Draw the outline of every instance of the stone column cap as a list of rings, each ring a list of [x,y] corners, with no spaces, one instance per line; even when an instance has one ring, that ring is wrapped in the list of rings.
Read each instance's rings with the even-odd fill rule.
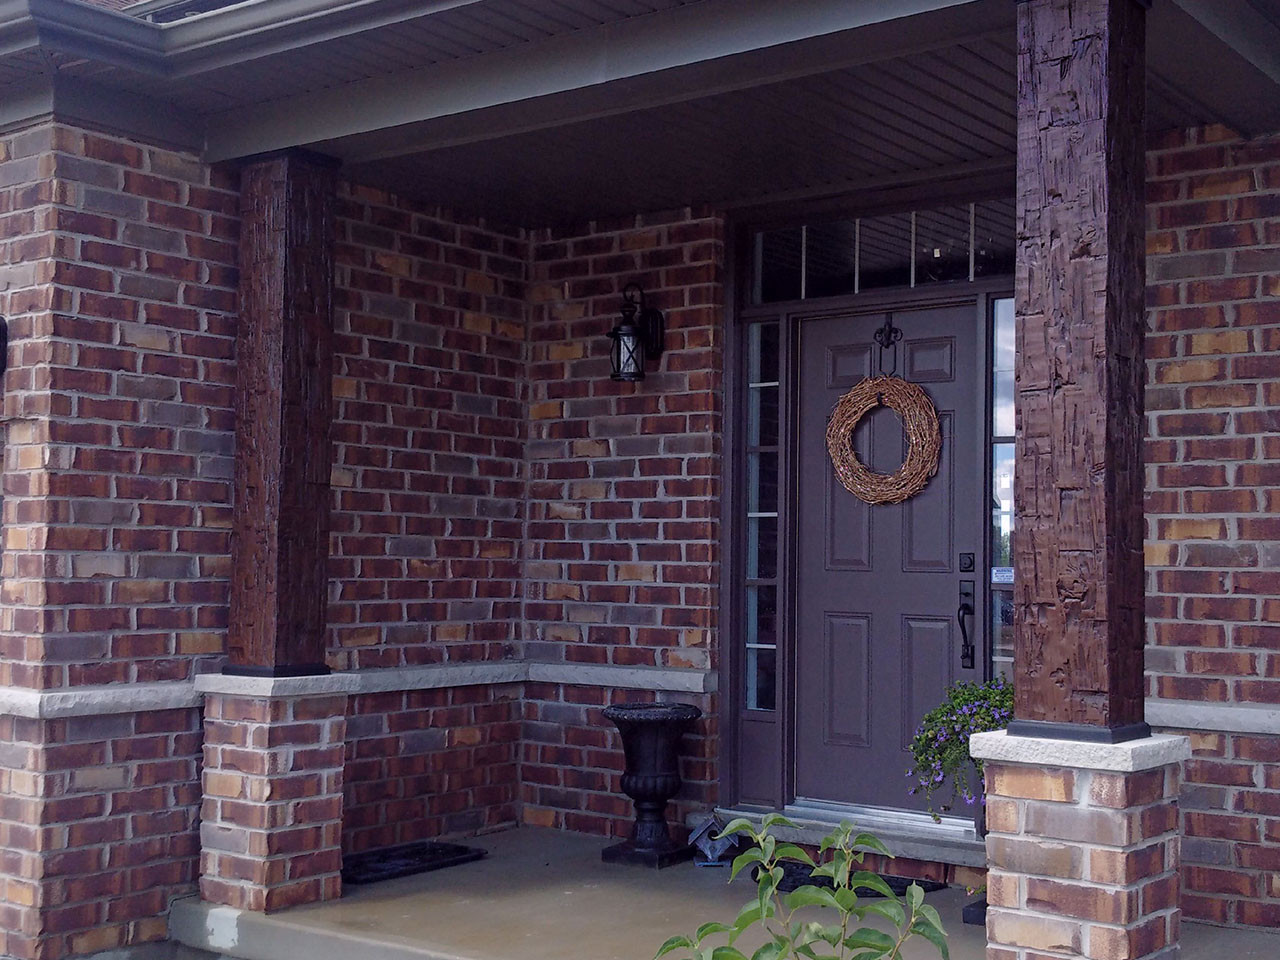
[[[195,689],[201,693],[237,697],[260,698],[281,698],[348,694],[356,692],[360,685],[359,677],[350,673],[333,673],[324,675],[273,678],[218,674],[201,674],[194,679]]]
[[[1190,738],[1174,735],[1155,735],[1142,739],[1113,744],[1009,735],[1006,730],[971,735],[970,752],[975,759],[1040,767],[1060,767],[1124,773],[1138,772],[1180,763],[1191,758]]]

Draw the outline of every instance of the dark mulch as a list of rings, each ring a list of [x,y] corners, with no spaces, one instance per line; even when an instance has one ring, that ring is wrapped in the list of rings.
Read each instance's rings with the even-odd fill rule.
[[[782,865],[784,874],[779,887],[779,892],[791,892],[806,885],[830,888],[834,885],[827,877],[812,877],[808,866],[804,864],[785,860]],[[911,883],[917,883],[926,894],[946,888],[946,884],[927,880],[922,880],[886,875],[880,876],[898,897],[904,897]],[[880,897],[879,892],[865,888],[858,891],[859,898],[867,899]]]

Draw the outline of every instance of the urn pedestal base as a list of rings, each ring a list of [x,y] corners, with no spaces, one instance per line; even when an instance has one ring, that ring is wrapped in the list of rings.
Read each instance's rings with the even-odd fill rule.
[[[667,805],[680,789],[679,748],[681,737],[701,715],[701,711],[692,705],[678,704],[629,703],[606,707],[603,712],[620,730],[625,756],[625,772],[621,780],[622,790],[634,800],[636,817],[630,839],[602,850],[603,862],[635,864],[660,869],[692,858],[695,852],[692,845],[677,843],[670,835],[665,815]]]
[[[691,846],[673,844],[666,848],[638,848],[632,841],[628,840],[606,848],[601,853],[602,861],[608,863],[624,863],[660,869],[693,859],[695,851]]]

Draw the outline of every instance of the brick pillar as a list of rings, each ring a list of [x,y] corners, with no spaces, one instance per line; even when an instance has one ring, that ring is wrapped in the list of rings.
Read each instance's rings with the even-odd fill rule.
[[[340,897],[342,799],[348,677],[277,680],[209,676],[200,678],[197,685],[206,692],[200,875],[200,894],[207,901],[254,911],[267,912]]]
[[[974,736],[971,754],[986,761],[988,882],[988,960],[1174,960],[1179,954],[1179,842],[1178,799],[1182,762],[1191,755],[1186,737],[1157,736],[1115,745],[1011,736],[1003,732]]]

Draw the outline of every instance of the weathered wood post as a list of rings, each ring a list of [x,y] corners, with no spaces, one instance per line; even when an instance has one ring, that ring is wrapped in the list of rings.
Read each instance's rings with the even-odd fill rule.
[[[333,350],[332,312],[335,175],[332,165],[314,156],[291,151],[248,164],[242,174],[240,311],[237,338],[237,415],[228,673],[264,676],[292,676],[323,673],[327,591],[331,409]]]
[[[249,160],[242,173],[235,489],[228,664],[220,676],[200,676],[196,685],[206,693],[200,888],[203,899],[245,909],[267,911],[340,896],[342,788],[348,677],[330,675],[325,663],[331,417],[333,246],[336,197],[334,165],[325,158],[295,151]]]
[[[1177,858],[1180,763],[1190,752],[1182,737],[1152,737],[1143,717],[1144,592],[1143,565],[1144,112],[1146,4],[1140,0],[1020,0],[1018,23],[1017,457],[1015,507],[1015,720],[1007,733],[975,736],[972,752],[986,760],[989,835],[988,960],[1015,960],[1029,954],[1121,960],[1175,955],[1179,920]]]

